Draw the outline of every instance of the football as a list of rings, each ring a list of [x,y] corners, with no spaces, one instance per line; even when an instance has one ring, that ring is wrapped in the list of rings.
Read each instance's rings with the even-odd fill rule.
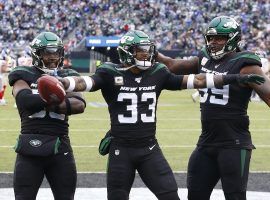
[[[46,75],[39,78],[37,82],[38,84],[38,90],[39,94],[43,100],[49,104],[59,104],[64,100],[66,93],[61,84],[55,77]]]

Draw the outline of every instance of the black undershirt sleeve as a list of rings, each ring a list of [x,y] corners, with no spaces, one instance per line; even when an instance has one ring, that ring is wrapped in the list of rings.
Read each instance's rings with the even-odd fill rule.
[[[166,72],[163,74],[167,73],[167,78],[164,84],[164,89],[171,90],[181,90],[181,84],[183,80],[184,75],[176,75],[171,73],[167,70],[163,70]]]
[[[47,105],[47,103],[41,99],[41,97],[37,94],[32,94],[32,91],[29,89],[24,89],[20,91],[19,91],[17,95],[16,96],[16,103],[18,107],[23,108],[30,111],[37,112],[44,109]]]
[[[94,80],[94,84],[91,90],[92,91],[96,91],[104,87],[105,83],[106,84],[104,80],[104,76],[103,78],[100,74],[95,74],[90,77]]]

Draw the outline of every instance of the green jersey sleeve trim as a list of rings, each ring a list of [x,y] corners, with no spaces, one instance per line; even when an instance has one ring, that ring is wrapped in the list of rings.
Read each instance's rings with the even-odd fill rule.
[[[161,63],[155,63],[154,68],[153,66],[153,71],[149,74],[152,75],[158,71],[162,69],[167,68],[166,65],[165,65]]]
[[[19,67],[15,67],[10,73],[13,73],[19,71],[23,71],[27,72],[31,74],[35,74],[31,69],[31,67],[27,66],[17,66]]]
[[[260,58],[258,58],[260,57],[254,54],[243,54],[241,55],[240,55],[235,58],[230,60],[231,61],[237,60],[243,58],[253,59],[259,62],[261,62]]]
[[[210,58],[210,57],[205,47],[201,49],[201,51],[203,55],[204,56],[208,58],[209,60]]]
[[[57,71],[57,75],[61,77],[74,76],[80,76],[80,74],[76,71],[72,69],[61,69]]]
[[[116,64],[110,63],[112,64],[106,63],[103,64],[102,64],[97,68],[100,69],[105,69],[117,74],[122,75],[124,74],[115,68]]]

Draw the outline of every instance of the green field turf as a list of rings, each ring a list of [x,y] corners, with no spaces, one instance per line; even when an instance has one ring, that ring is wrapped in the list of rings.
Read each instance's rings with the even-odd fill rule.
[[[164,153],[174,171],[186,171],[188,159],[197,141],[200,131],[200,122],[199,103],[193,103],[190,96],[193,91],[172,92],[164,91],[160,97],[157,115],[158,122],[157,137]],[[94,93],[85,93],[85,97],[88,103],[85,113],[78,115],[70,116],[70,135],[77,164],[78,171],[90,172],[97,171],[105,171],[107,158],[99,155],[97,149],[100,140],[109,127],[109,117],[106,105],[99,91]],[[252,130],[253,141],[257,148],[253,153],[251,164],[251,171],[270,171],[270,109],[263,103],[251,102],[249,107],[249,113],[251,121],[250,129]],[[14,101],[12,97],[10,88],[9,87],[5,98],[8,102],[8,106],[0,106],[0,172],[10,172],[13,170],[14,160],[16,155],[11,146],[14,145],[19,132],[20,122],[17,110],[13,107]]]

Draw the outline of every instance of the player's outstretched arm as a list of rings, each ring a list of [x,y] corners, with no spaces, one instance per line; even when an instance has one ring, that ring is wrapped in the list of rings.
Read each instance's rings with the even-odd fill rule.
[[[84,112],[86,105],[86,103],[81,93],[77,92],[71,92],[67,93],[64,101],[58,105],[51,105],[47,107],[47,108],[48,111],[52,111],[59,114],[67,114],[65,115],[79,114]]]
[[[246,66],[242,68],[240,72],[242,74],[249,74],[253,73],[254,74],[258,74],[264,77],[265,79],[265,83],[261,85],[253,84],[254,83],[249,83],[248,86],[254,90],[266,104],[270,107],[270,80],[265,74],[262,70],[261,67],[257,66]]]
[[[58,80],[63,84],[64,88],[67,92],[71,92],[90,91],[94,85],[94,82],[92,78],[88,76],[84,76],[76,77],[78,76],[73,76],[71,77],[59,78]]]
[[[265,78],[263,76],[255,74],[232,74],[224,75],[204,74],[193,74],[189,75],[185,75],[182,82],[181,88],[183,89],[204,88],[215,88],[213,87],[219,88],[225,85],[238,83],[236,84],[243,84],[243,85],[252,83],[255,84],[259,85],[265,82]]]
[[[197,74],[198,72],[199,62],[199,58],[197,57],[193,57],[190,59],[174,59],[170,57],[166,56],[159,52],[158,52],[156,57],[156,61],[165,64],[168,68],[169,70],[175,74],[181,75],[186,74],[193,74],[191,73]]]

